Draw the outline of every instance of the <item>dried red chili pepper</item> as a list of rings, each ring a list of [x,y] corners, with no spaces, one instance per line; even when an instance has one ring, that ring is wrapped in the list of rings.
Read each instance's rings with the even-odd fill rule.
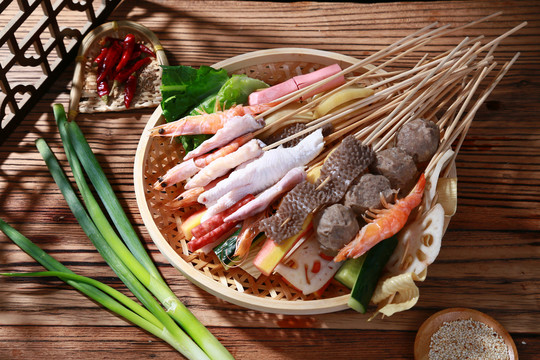
[[[139,50],[134,50],[131,56],[130,61],[132,60],[139,59],[140,55],[141,57],[142,52]]]
[[[136,91],[137,79],[134,73],[133,73],[127,79],[125,87],[124,102],[126,108],[130,108],[129,107]]]
[[[144,66],[151,62],[151,58],[150,57],[146,57],[144,58],[139,60],[129,68],[123,70],[115,76],[114,80],[119,83],[123,83],[131,74],[135,73]]]
[[[107,53],[108,49],[108,47],[103,47],[100,52],[100,54],[98,54],[94,60],[95,61],[93,62],[99,66],[102,64],[105,57]]]
[[[108,83],[105,79],[104,81],[102,81],[97,84],[97,88],[98,94],[105,103],[109,102],[108,101],[109,89]]]
[[[110,74],[112,70],[116,65],[119,59],[122,54],[122,49],[121,45],[117,42],[113,42],[106,55],[102,65],[102,69],[101,73],[98,73],[97,83],[101,82]]]
[[[135,43],[135,36],[132,34],[127,34],[122,44],[123,48],[123,50],[121,58],[117,66],[116,67],[116,72],[118,72],[122,70],[126,65],[130,59],[134,49]]]
[[[147,54],[155,58],[156,56],[156,54],[150,49],[144,45],[142,44],[137,44],[137,48],[142,52]]]

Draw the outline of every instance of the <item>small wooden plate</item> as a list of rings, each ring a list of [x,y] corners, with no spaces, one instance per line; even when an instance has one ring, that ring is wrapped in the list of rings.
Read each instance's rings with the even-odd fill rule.
[[[498,334],[502,337],[508,349],[509,360],[518,360],[518,353],[513,339],[503,326],[491,317],[477,310],[464,308],[449,308],[436,313],[427,319],[421,326],[417,333],[414,348],[415,360],[428,360],[429,356],[431,337],[441,327],[443,323],[458,320],[468,320],[470,319],[481,322],[489,326]]]

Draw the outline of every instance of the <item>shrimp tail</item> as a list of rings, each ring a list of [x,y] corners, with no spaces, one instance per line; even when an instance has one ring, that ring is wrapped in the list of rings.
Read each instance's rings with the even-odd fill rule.
[[[171,210],[176,210],[184,207],[191,206],[197,204],[197,199],[200,194],[204,192],[204,187],[198,187],[200,188],[195,188],[185,191],[171,201],[165,204],[166,207]]]

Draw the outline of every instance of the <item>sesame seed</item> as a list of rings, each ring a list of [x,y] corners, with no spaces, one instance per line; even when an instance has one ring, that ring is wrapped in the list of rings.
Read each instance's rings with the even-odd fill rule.
[[[509,355],[508,348],[503,339],[494,329],[481,322],[471,319],[467,320],[459,320],[448,322],[444,322],[438,330],[431,336],[429,360],[476,359],[505,360],[509,359]]]

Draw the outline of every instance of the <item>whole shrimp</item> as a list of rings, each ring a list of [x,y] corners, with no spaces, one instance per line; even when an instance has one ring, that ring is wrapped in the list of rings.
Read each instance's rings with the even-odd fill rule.
[[[347,258],[357,258],[365,253],[379,242],[392,236],[402,229],[406,222],[411,211],[420,204],[425,186],[425,176],[423,173],[415,186],[405,198],[397,200],[395,204],[389,204],[383,201],[384,209],[378,210],[370,210],[369,214],[373,216],[374,220],[369,220],[365,218],[369,223],[363,227],[352,241],[343,248],[342,248],[334,259],[337,262],[345,260]]]
[[[188,116],[178,120],[154,127],[150,131],[150,136],[176,136],[185,135],[208,134],[215,134],[218,130],[222,128],[227,120],[235,116],[254,115],[262,113],[272,107],[272,104],[263,104],[259,105],[247,106],[238,105],[226,110],[213,113],[205,113],[198,115]]]
[[[212,189],[216,184],[226,178],[229,175],[226,175],[221,177],[214,180],[207,185],[186,190],[174,199],[164,205],[171,210],[176,210],[181,208],[190,206],[198,204],[197,198],[205,191]]]
[[[201,169],[217,159],[225,156],[236,151],[241,146],[250,141],[253,137],[253,133],[248,133],[237,138],[230,142],[230,143],[211,153],[202,155],[196,158],[187,160],[179,164],[168,170],[166,174],[158,178],[158,179],[154,185],[154,189],[159,190],[172,186],[191,177],[198,173]]]

